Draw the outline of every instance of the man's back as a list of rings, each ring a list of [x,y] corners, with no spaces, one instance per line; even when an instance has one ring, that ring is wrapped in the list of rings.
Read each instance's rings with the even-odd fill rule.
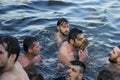
[[[73,53],[74,49],[71,44],[68,43],[68,41],[65,41],[61,46],[59,49],[58,55],[58,59],[62,64],[67,65],[71,62],[70,61],[74,60],[74,58]]]

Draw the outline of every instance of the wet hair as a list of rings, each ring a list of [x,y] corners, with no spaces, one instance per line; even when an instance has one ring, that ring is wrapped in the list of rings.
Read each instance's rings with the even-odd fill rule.
[[[8,59],[11,55],[16,54],[16,56],[15,61],[16,61],[19,55],[20,49],[19,43],[17,38],[9,35],[4,35],[0,36],[0,43],[5,49],[8,53]]]
[[[33,43],[37,41],[38,41],[35,37],[29,36],[25,36],[24,40],[23,41],[23,47],[25,52],[27,52],[29,48],[30,48],[34,47]]]
[[[108,70],[101,70],[98,75],[97,78],[97,80],[114,80],[113,74]]]
[[[75,65],[80,67],[80,71],[78,72],[83,73],[84,73],[86,68],[85,64],[83,62],[76,60],[70,62],[72,63],[70,64]]]
[[[72,28],[74,29],[71,29],[68,35],[68,42],[70,42],[70,38],[71,39],[75,40],[76,39],[78,34],[82,34],[83,32],[83,31],[77,28]]]
[[[116,46],[120,49],[120,45]]]
[[[64,18],[60,18],[57,23],[57,26],[59,26],[63,24],[64,22],[68,23],[68,20]]]

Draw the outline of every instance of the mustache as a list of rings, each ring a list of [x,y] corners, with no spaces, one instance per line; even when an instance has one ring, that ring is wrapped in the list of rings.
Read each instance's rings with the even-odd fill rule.
[[[71,77],[71,76],[68,71],[66,74],[67,77]]]
[[[118,58],[110,59],[111,58],[107,59],[112,63],[117,63],[117,60],[116,59]]]

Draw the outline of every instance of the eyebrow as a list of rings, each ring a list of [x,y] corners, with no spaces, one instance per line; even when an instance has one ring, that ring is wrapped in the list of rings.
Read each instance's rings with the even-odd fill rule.
[[[77,72],[74,68],[70,68],[73,70],[71,71]]]
[[[81,40],[85,38],[83,37],[82,38],[78,38],[76,39]]]

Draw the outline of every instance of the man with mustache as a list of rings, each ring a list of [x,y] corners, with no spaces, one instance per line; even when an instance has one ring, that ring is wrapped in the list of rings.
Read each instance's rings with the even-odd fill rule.
[[[27,73],[30,79],[31,80],[36,80],[34,79],[38,80],[40,80],[36,78],[42,78],[42,76],[40,77],[38,73],[37,75],[37,65],[36,67],[35,63],[38,63],[42,61],[42,59],[40,55],[39,55],[41,48],[41,46],[39,42],[36,37],[31,36],[29,35],[30,36],[25,36],[24,40],[23,41],[23,48],[25,52],[24,53],[24,54],[18,57],[18,62],[20,62],[20,63],[24,69]],[[42,80],[44,79],[39,79]]]
[[[84,80],[83,77],[85,70],[85,66],[83,62],[76,60],[69,62],[71,63],[68,67],[66,71],[66,75],[64,77],[60,77],[55,80]]]
[[[74,29],[71,29],[68,35],[68,40],[63,43],[60,47],[58,53],[58,58],[59,62],[63,64],[65,66],[69,65],[70,63],[70,61],[77,60],[84,62],[87,58],[88,56],[88,52],[86,46],[83,50],[79,48],[83,45],[83,43],[85,40],[83,33],[83,31],[77,28],[72,28]]]
[[[29,80],[29,79],[26,73],[19,62],[17,61],[19,54],[20,48],[17,38],[12,36],[0,36],[0,80]]]
[[[57,23],[57,28],[58,32],[56,33],[55,34],[55,41],[57,42],[58,48],[62,43],[63,42],[67,40],[67,36],[69,31],[69,23],[67,19],[65,18],[60,18]]]
[[[114,50],[110,51],[109,61],[110,63],[109,64],[109,68],[112,73],[113,71],[114,76],[119,76],[120,74],[120,45],[118,46],[112,49]]]
[[[23,41],[23,48],[25,52],[24,54],[18,57],[18,61],[20,62],[24,69],[25,68],[26,68],[30,65],[34,63],[42,61],[42,59],[40,55],[39,55],[41,47],[40,43],[39,42],[35,37],[31,36],[25,36],[24,40]]]
[[[100,71],[97,76],[96,80],[115,80],[112,73],[108,70],[106,69],[104,69]]]

